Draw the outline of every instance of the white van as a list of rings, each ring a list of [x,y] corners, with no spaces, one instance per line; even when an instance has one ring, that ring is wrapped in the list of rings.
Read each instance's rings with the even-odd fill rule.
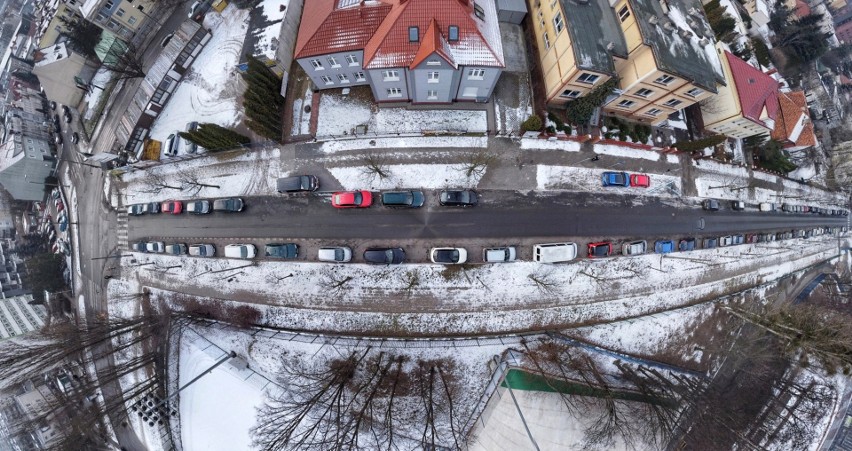
[[[225,247],[224,254],[225,257],[230,258],[253,259],[256,255],[256,247],[251,244],[230,244]]]
[[[577,244],[570,242],[564,243],[557,243],[537,244],[533,246],[533,260],[540,263],[554,263],[571,261],[577,257]]]

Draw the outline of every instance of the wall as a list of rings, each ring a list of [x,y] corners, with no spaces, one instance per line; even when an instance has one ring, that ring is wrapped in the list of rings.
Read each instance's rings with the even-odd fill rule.
[[[341,52],[299,59],[297,61],[318,89],[341,88],[368,84],[369,80],[367,73],[363,68],[363,50],[355,50],[353,51]],[[358,82],[355,77],[355,72],[364,72],[365,77],[364,81]],[[351,65],[347,62],[346,57],[354,55],[357,60],[357,64]],[[317,60],[323,65],[321,69],[316,69],[310,61]],[[348,83],[341,82],[339,78],[341,74],[346,75],[349,81]],[[331,78],[331,83],[329,84],[322,80],[323,75]],[[333,67],[329,61],[332,57],[339,66]]]

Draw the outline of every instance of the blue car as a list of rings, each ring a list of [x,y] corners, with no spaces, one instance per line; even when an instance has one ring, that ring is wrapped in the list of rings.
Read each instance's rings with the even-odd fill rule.
[[[661,240],[655,242],[655,253],[664,254],[673,252],[675,247],[673,240]]]
[[[602,184],[604,187],[608,186],[612,186],[629,187],[630,185],[628,174],[625,172],[611,172],[603,172],[602,177]]]

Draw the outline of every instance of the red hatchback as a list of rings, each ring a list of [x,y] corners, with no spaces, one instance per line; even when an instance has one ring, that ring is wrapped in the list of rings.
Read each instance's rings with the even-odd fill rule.
[[[588,244],[588,258],[600,258],[609,257],[612,253],[613,247],[611,242],[600,242],[596,243],[592,243]]]
[[[180,214],[183,209],[183,205],[181,201],[166,201],[161,204],[161,212],[165,214]]]
[[[332,205],[336,208],[362,208],[369,207],[372,202],[372,193],[369,191],[360,190],[356,191],[335,192],[332,196]]]
[[[643,174],[630,174],[630,187],[639,187],[648,188],[650,185],[650,176]]]

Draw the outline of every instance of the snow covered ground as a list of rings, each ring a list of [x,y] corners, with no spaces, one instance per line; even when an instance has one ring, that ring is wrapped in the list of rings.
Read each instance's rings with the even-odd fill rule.
[[[278,44],[278,40],[281,32],[282,22],[288,12],[289,0],[264,0],[254,8],[263,8],[263,14],[271,24],[263,28],[252,30],[252,34],[256,36],[255,51],[274,61]]]
[[[113,75],[112,71],[102,66],[96,73],[89,84],[94,88],[84,96],[84,102],[88,105],[84,117],[85,120],[91,120],[96,111],[95,108],[100,101],[104,89],[111,80]]]
[[[387,178],[380,178],[372,173],[366,172],[365,167],[350,167],[328,168],[334,177],[348,190],[359,189],[380,190],[417,187],[425,189],[430,189],[456,187],[475,187],[485,172],[474,173],[468,178],[464,164],[411,164],[407,165],[387,165],[386,169],[389,175]]]
[[[467,149],[482,148],[488,148],[488,139],[484,137],[446,136],[418,136],[414,137],[397,137],[355,138],[347,140],[336,140],[323,142],[319,150],[326,154],[333,154],[339,152],[355,150],[362,150],[391,148],[396,149],[425,148],[463,148]]]
[[[295,99],[293,103],[293,122],[291,130],[291,135],[294,136],[310,134],[310,120],[312,112],[306,112],[304,107],[312,105],[311,104],[313,93],[310,88],[306,89],[303,97]]]
[[[537,181],[539,190],[597,191],[601,189],[603,169],[556,166],[537,165]],[[652,178],[651,186],[647,188],[630,187],[626,188],[615,188],[622,192],[634,195],[664,197],[678,197],[682,196],[681,183],[681,177],[655,174]]]
[[[163,141],[176,130],[184,130],[187,122],[194,121],[216,124],[227,127],[231,127],[240,121],[242,116],[242,108],[237,101],[240,90],[240,81],[236,67],[241,58],[240,52],[248,29],[249,10],[230,5],[220,14],[213,12],[205,16],[204,26],[212,31],[212,36],[181,81],[166,105],[153,124],[150,134],[151,138]]]

